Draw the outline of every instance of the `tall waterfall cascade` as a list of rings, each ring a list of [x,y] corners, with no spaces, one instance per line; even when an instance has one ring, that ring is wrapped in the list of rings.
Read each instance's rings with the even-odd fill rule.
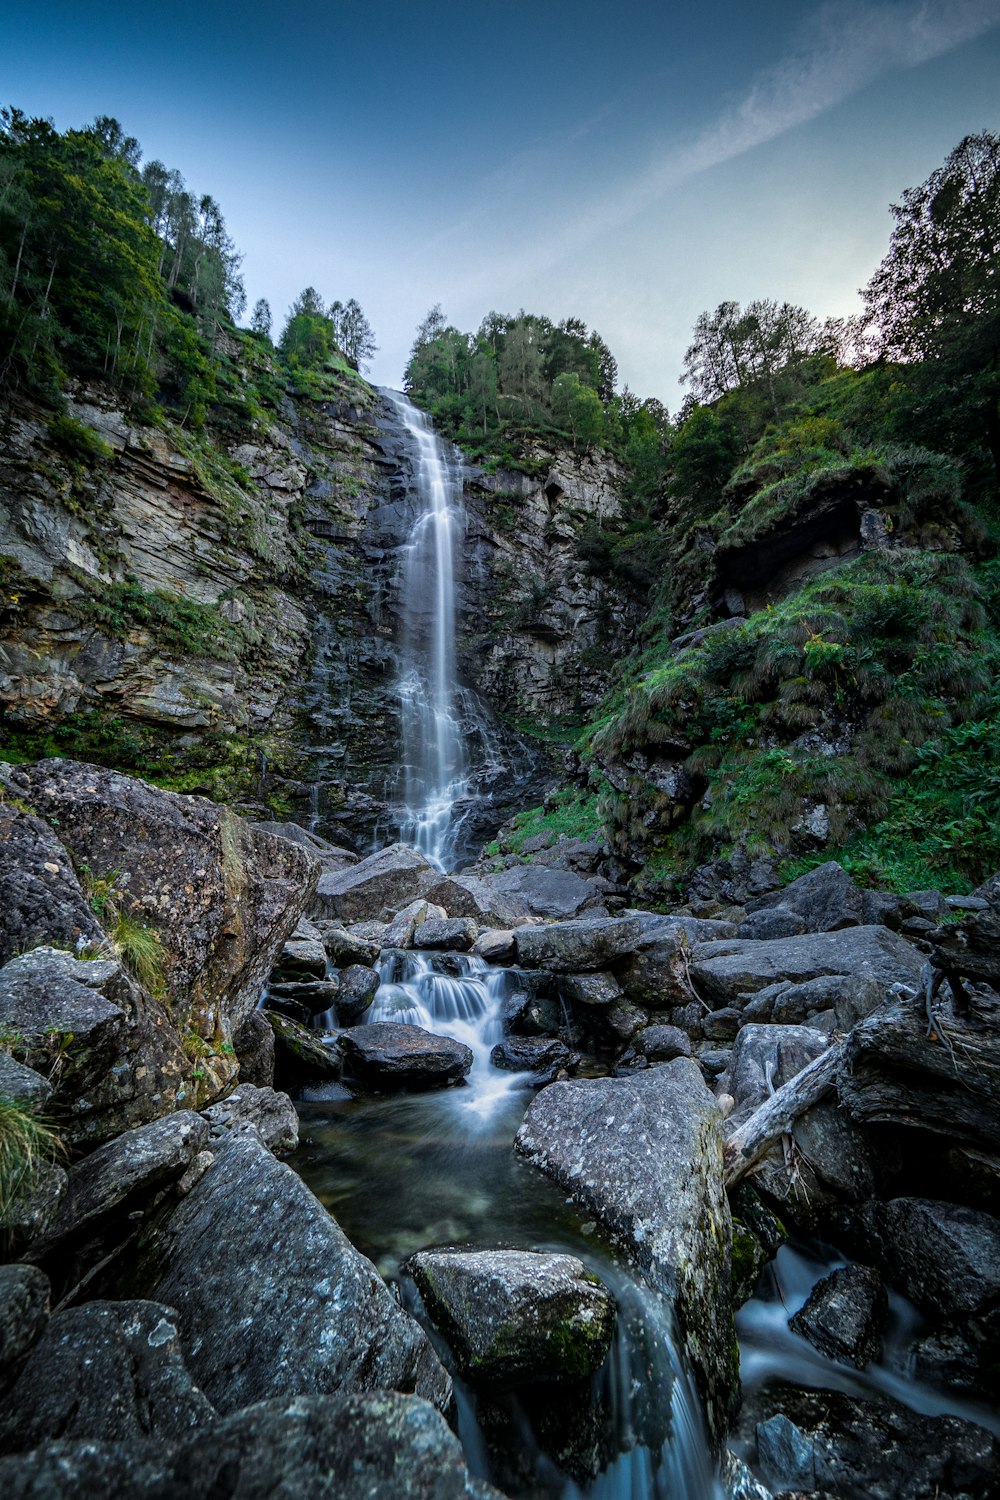
[[[456,665],[456,563],[466,524],[462,500],[462,461],[457,449],[439,439],[428,418],[401,393],[384,390],[411,442],[414,477],[420,507],[402,555],[400,583],[401,662],[397,688],[401,712],[400,837],[443,871],[452,862],[459,833],[474,804],[468,738],[490,751],[488,718],[476,695],[459,684]]]

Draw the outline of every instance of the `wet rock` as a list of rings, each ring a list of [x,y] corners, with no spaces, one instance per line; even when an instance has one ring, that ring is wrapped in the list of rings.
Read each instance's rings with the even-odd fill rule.
[[[937,1316],[975,1314],[1000,1298],[1000,1219],[973,1209],[930,1199],[898,1198],[880,1206],[878,1218],[883,1260],[889,1280],[921,1308]]]
[[[590,920],[564,921],[545,925],[520,927],[514,932],[518,963],[527,969],[537,968],[569,974],[606,968],[635,948],[641,938],[641,926],[636,918],[597,918]]]
[[[333,918],[347,924],[377,917],[384,911],[396,912],[413,900],[427,897],[428,890],[441,879],[431,865],[416,851],[402,844],[394,844],[342,871],[322,875],[317,886],[312,912],[313,917]]]
[[[568,1067],[573,1059],[568,1047],[560,1041],[546,1037],[519,1037],[513,1036],[496,1045],[491,1051],[490,1060],[495,1067],[512,1071],[524,1071],[543,1076],[546,1081],[551,1081],[561,1069]]]
[[[268,993],[266,1015],[279,1015],[287,1019],[299,1027],[306,1030],[310,1028],[313,1016],[313,1012],[309,1006],[294,996],[287,996],[279,993],[272,996]]]
[[[318,866],[306,851],[254,828],[224,806],[199,798],[167,792],[115,771],[67,760],[51,759],[18,768],[13,779],[20,795],[53,824],[77,865],[86,864],[96,877],[114,873],[126,914],[157,931],[168,956],[164,971],[167,998],[178,1030],[190,1025],[206,1039],[221,1033],[227,1040],[255,1006],[278,952],[302,913],[318,876]],[[228,1081],[221,1059],[216,1070],[219,1088]]]
[[[275,1081],[282,1086],[294,1088],[305,1082],[336,1079],[340,1077],[341,1061],[339,1052],[335,1048],[325,1046],[317,1035],[285,1016],[266,1009],[264,1013],[273,1031],[275,1044]]]
[[[828,1391],[802,1391],[783,1386],[769,1386],[749,1407],[741,1424],[745,1430],[754,1418],[758,1469],[773,1491],[827,1491],[833,1495],[862,1494],[876,1500],[933,1500],[937,1496],[961,1497],[965,1500],[993,1500],[1000,1446],[990,1432],[952,1416],[929,1418],[884,1397],[856,1398]]]
[[[0,1410],[0,1451],[23,1451],[48,1441],[84,1438],[123,1443],[135,1439],[176,1440],[213,1421],[215,1411],[185,1369],[173,1310],[155,1302],[93,1302],[54,1313]]]
[[[49,1254],[57,1243],[80,1239],[99,1230],[112,1218],[121,1220],[128,1211],[182,1176],[190,1161],[208,1140],[209,1126],[205,1119],[190,1111],[182,1111],[121,1134],[69,1168],[67,1189],[42,1242],[32,1248],[33,1259]]]
[[[753,912],[740,924],[739,935],[741,939],[768,940],[784,938],[800,935],[807,930],[807,924],[803,916],[787,907],[777,906],[771,909]]]
[[[733,1224],[732,1278],[734,1307],[740,1307],[753,1295],[765,1264],[773,1257],[788,1235],[782,1223],[764,1203],[757,1191],[745,1180],[730,1195]]]
[[[302,937],[295,934],[284,943],[272,971],[272,980],[299,980],[313,978],[324,979],[327,967],[327,954],[320,936],[317,931],[315,937]]]
[[[473,946],[472,952],[476,956],[491,964],[507,965],[515,963],[516,955],[513,929],[497,929],[493,928],[481,933]]]
[[[7,1389],[24,1358],[43,1331],[49,1318],[50,1288],[48,1278],[33,1265],[0,1265],[0,1396]]]
[[[411,902],[393,917],[382,939],[383,948],[407,949],[413,946],[413,938],[418,927],[429,918],[433,920],[443,915],[443,909],[422,898]]]
[[[65,1169],[57,1164],[47,1162],[40,1165],[30,1186],[17,1194],[12,1202],[8,1201],[0,1223],[0,1227],[13,1247],[22,1247],[41,1239],[47,1234],[67,1189],[68,1178]]]
[[[478,926],[471,917],[424,920],[416,929],[413,936],[413,945],[416,949],[438,951],[468,952],[472,949],[478,937]]]
[[[610,1346],[616,1307],[607,1289],[573,1256],[519,1251],[432,1251],[419,1253],[408,1264],[432,1317],[446,1335],[463,1373],[473,1380],[502,1387],[540,1381],[580,1380],[600,1367]]]
[[[128,1444],[79,1439],[44,1444],[27,1453],[0,1458],[0,1491],[6,1500],[92,1500],[98,1496],[130,1500],[176,1500],[172,1493],[163,1489],[164,1448],[162,1442],[150,1440],[132,1440]]]
[[[252,1132],[234,1133],[217,1150],[215,1163],[149,1240],[144,1261],[152,1295],[177,1309],[182,1347],[193,1377],[220,1411],[228,1414],[254,1402],[275,1397],[393,1388],[414,1391],[444,1408],[450,1399],[450,1382],[419,1326],[401,1309],[369,1261],[353,1248],[334,1220],[291,1169],[279,1163]]]
[[[348,967],[355,964],[369,967],[376,962],[380,949],[380,943],[366,940],[336,925],[324,923],[322,929],[324,948],[334,966],[338,968]]]
[[[563,1028],[564,1016],[558,1003],[553,996],[539,994],[529,987],[504,998],[501,1011],[505,1034],[521,1036],[556,1036]]]
[[[470,1476],[460,1444],[441,1415],[425,1400],[389,1391],[366,1394],[301,1397],[263,1402],[220,1421],[202,1437],[188,1443],[168,1462],[166,1483],[170,1500],[268,1500],[280,1495],[285,1500],[445,1500],[503,1500],[491,1486]]]
[[[233,1044],[239,1066],[239,1078],[241,1083],[252,1084],[262,1089],[273,1086],[275,1049],[274,1033],[265,1015],[260,1010],[254,1010],[234,1033]]]
[[[587,974],[562,974],[558,976],[557,982],[560,995],[572,1003],[587,1006],[609,1007],[621,1002],[624,993],[622,987],[612,974],[600,972]]]
[[[838,1269],[816,1284],[804,1305],[789,1321],[789,1326],[825,1355],[842,1363],[850,1363],[862,1369],[880,1357],[881,1337],[888,1311],[888,1299],[878,1270],[862,1265],[850,1265]]]
[[[468,1046],[449,1037],[433,1034],[419,1027],[391,1022],[376,1022],[347,1029],[338,1039],[348,1077],[362,1085],[380,1090],[412,1089],[417,1090],[445,1087],[464,1080],[472,1067],[473,1053]]]
[[[730,1450],[726,1450],[721,1460],[720,1478],[724,1500],[774,1500],[772,1492],[764,1487],[754,1476],[746,1463]]]
[[[338,977],[332,976],[328,979],[300,982],[278,982],[270,985],[267,994],[267,1007],[276,1009],[307,1025],[313,1016],[322,1014],[333,1007],[339,999],[340,983]]]
[[[370,1007],[380,986],[380,977],[374,969],[358,964],[352,964],[340,972],[336,1007],[338,1019],[343,1025],[350,1025],[359,1020]]]
[[[883,927],[856,927],[843,930],[770,941],[734,940],[728,942],[700,944],[695,950],[691,962],[691,978],[698,993],[718,1005],[739,1004],[742,996],[752,994],[783,979],[799,983],[829,975],[866,975],[883,985],[887,995],[892,985],[900,982],[917,987],[923,961],[921,955],[902,938]]]
[[[917,1340],[909,1347],[908,1355],[915,1378],[970,1393],[993,1404],[1000,1384],[1000,1308],[982,1316],[952,1321]]]
[[[674,1304],[685,1349],[704,1399],[711,1431],[721,1433],[732,1396],[730,1276],[731,1218],[722,1182],[722,1117],[694,1062],[681,1058],[657,1068],[617,1078],[556,1083],[543,1090],[530,1105],[515,1142],[517,1150],[553,1178],[622,1243],[652,1285]]]
[[[4,1051],[0,1051],[0,1095],[36,1109],[44,1105],[52,1094],[52,1086],[42,1074],[17,1061]]]
[[[279,1156],[297,1149],[298,1143],[298,1117],[291,1099],[284,1093],[246,1083],[240,1085],[225,1099],[214,1104],[201,1113],[208,1125],[212,1142],[222,1140],[230,1131],[248,1126],[254,1128],[267,1148]]]

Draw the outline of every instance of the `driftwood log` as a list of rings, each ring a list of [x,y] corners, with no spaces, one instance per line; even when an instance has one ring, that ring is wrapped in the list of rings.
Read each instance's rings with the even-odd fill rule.
[[[793,1078],[778,1089],[744,1121],[733,1129],[726,1139],[724,1147],[724,1177],[726,1188],[731,1189],[750,1171],[780,1137],[791,1132],[795,1120],[829,1093],[836,1083],[839,1070],[845,1054],[846,1040],[834,1043]]]

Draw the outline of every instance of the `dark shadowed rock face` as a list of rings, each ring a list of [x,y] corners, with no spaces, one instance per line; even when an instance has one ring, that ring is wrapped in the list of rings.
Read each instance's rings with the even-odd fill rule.
[[[162,791],[136,779],[94,766],[56,759],[18,767],[9,778],[14,791],[57,829],[77,868],[85,864],[95,878],[113,877],[127,915],[157,931],[167,955],[165,977],[167,995],[178,1028],[191,1027],[207,1039],[221,1034],[227,1040],[255,1006],[278,951],[295,925],[315,885],[319,867],[307,851],[252,827],[227,809],[205,800]]]
[[[234,1033],[233,1044],[239,1066],[239,1082],[270,1089],[274,1081],[275,1057],[275,1042],[274,1033],[265,1015],[260,1010],[254,1010]]]
[[[929,1418],[884,1397],[855,1398],[838,1393],[771,1386],[757,1395],[741,1417],[741,1426],[755,1437],[758,1470],[773,1491],[871,1497],[875,1500],[944,1500],[945,1496],[974,1500],[995,1500],[1000,1445],[988,1431],[952,1416]]]
[[[754,898],[747,904],[750,914],[759,914],[762,926],[763,913],[777,910],[796,915],[803,922],[800,931],[818,932],[831,931],[862,924],[869,919],[864,898],[865,894],[837,862],[829,861],[794,880],[782,890]],[[759,935],[744,930],[748,924],[744,922],[740,936]],[[769,935],[761,932],[761,936],[781,936],[776,932]]]
[[[429,1311],[449,1340],[463,1372],[475,1380],[498,1386],[537,1381],[580,1380],[601,1366],[610,1346],[615,1316],[614,1302],[607,1290],[573,1256],[519,1251],[429,1251],[414,1256],[409,1265]]]
[[[98,945],[106,936],[82,893],[69,853],[49,826],[38,817],[10,806],[0,806],[0,910],[4,914],[0,929],[0,964],[32,948],[56,942],[74,948],[78,941]],[[13,791],[11,768],[0,766],[0,780]]]
[[[275,1081],[283,1088],[294,1088],[305,1082],[321,1080],[334,1080],[341,1075],[341,1058],[338,1051],[324,1046],[318,1035],[287,1016],[269,1009],[263,1012],[273,1031],[275,1052]]]
[[[889,1280],[925,1311],[936,1316],[976,1314],[1000,1300],[1000,1218],[969,1208],[928,1199],[897,1198],[879,1207],[878,1220],[884,1262]]]
[[[378,1089],[408,1089],[419,1090],[444,1087],[463,1081],[473,1066],[473,1053],[468,1046],[449,1037],[433,1034],[419,1027],[391,1022],[375,1022],[351,1028],[340,1035],[339,1042],[347,1075],[362,1085]]]
[[[329,1214],[290,1168],[280,1164],[251,1132],[233,1134],[217,1151],[215,1162],[156,1234],[140,1272],[158,1298],[177,1308],[181,1341],[190,1372],[221,1412],[228,1413],[256,1401],[301,1394],[393,1389],[415,1392],[444,1407],[450,1398],[450,1382],[420,1327],[401,1309],[371,1263],[354,1249]]]
[[[670,1299],[675,1307],[685,1349],[705,1400],[709,1426],[720,1436],[734,1392],[732,1358],[733,1332],[730,1293],[731,1216],[722,1181],[722,1117],[694,1061],[684,1058],[628,1077],[556,1083],[543,1090],[530,1105],[515,1142],[517,1150],[551,1176],[591,1213],[600,1219],[636,1261],[651,1284]]]
[[[512,1071],[527,1071],[551,1080],[561,1068],[567,1067],[573,1058],[569,1048],[558,1040],[546,1037],[522,1037],[512,1036],[497,1044],[491,1051],[490,1062],[496,1067]]]
[[[370,1007],[380,986],[380,977],[374,969],[364,965],[355,963],[340,971],[336,1002],[337,1017],[343,1025],[350,1025],[359,1020]]]
[[[829,1358],[864,1368],[878,1358],[881,1350],[881,1336],[888,1310],[888,1301],[879,1273],[871,1267],[851,1265],[836,1270],[816,1284],[804,1305],[790,1320],[789,1326]]]
[[[0,1446],[5,1452],[22,1451],[49,1440],[87,1438],[116,1442],[153,1437],[165,1440],[178,1439],[214,1419],[213,1407],[192,1381],[184,1365],[173,1310],[152,1302],[92,1302],[56,1313],[32,1351],[14,1387],[5,1398],[0,1419]]]
[[[47,1276],[31,1265],[2,1265],[0,1269],[0,1395],[11,1382],[21,1362],[43,1330],[49,1317],[50,1288]]]
[[[223,1140],[230,1131],[252,1127],[269,1150],[279,1155],[295,1150],[299,1143],[297,1113],[291,1100],[285,1093],[248,1084],[242,1084],[223,1100],[203,1111],[203,1119],[207,1123],[212,1143]]]

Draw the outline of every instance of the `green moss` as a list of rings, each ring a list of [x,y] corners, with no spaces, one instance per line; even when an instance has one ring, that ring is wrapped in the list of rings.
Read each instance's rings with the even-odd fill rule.
[[[126,640],[137,631],[148,632],[165,650],[178,654],[230,660],[238,654],[240,635],[223,617],[216,606],[205,604],[165,590],[146,591],[135,577],[99,585],[87,578],[85,592],[66,603],[67,610],[111,637]]]

